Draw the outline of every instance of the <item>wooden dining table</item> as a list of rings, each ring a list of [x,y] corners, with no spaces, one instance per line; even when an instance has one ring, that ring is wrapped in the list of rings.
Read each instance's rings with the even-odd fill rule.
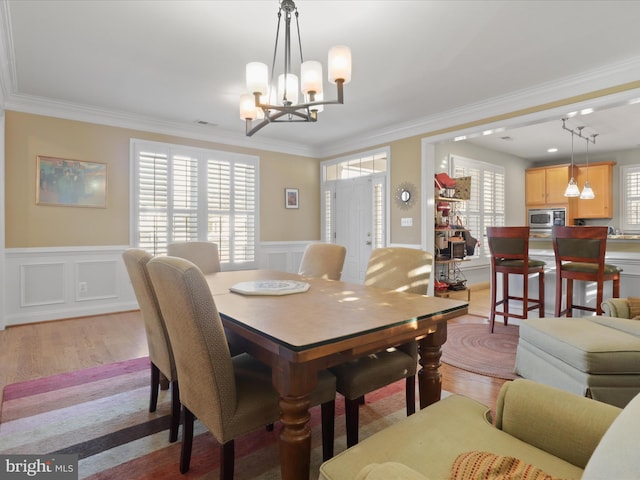
[[[311,432],[309,425],[310,392],[316,387],[318,371],[372,353],[416,339],[419,346],[419,367],[418,376],[420,409],[439,400],[441,392],[440,356],[447,334],[447,320],[468,313],[468,304],[461,301],[386,290],[362,285],[301,276],[272,270],[243,270],[207,274],[206,278],[218,309],[230,343],[271,366],[273,385],[280,394],[281,421],[282,425],[279,441],[280,461],[282,478],[286,480],[308,479],[310,474]],[[307,292],[284,295],[248,295],[230,292],[230,288],[239,283],[260,280],[290,280],[309,283]]]

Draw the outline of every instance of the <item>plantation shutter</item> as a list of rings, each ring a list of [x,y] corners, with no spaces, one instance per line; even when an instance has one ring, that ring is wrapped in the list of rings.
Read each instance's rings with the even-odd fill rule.
[[[180,155],[174,155],[172,165],[172,210],[171,221],[172,241],[193,241],[198,240],[198,159],[196,158]]]
[[[155,255],[166,254],[167,244],[176,241],[211,241],[218,245],[221,263],[224,269],[257,268],[257,230],[258,162],[256,157],[195,149],[174,145],[133,141],[134,149],[133,166],[134,187],[132,243]]]
[[[137,173],[138,182],[137,186],[138,200],[137,198],[138,212],[137,222],[138,228],[138,239],[137,246],[154,254],[166,253],[166,247],[168,239],[168,218],[167,214],[168,202],[168,160],[166,154],[143,151],[139,153]]]
[[[456,214],[461,216],[464,226],[470,230],[472,236],[481,240],[477,251],[480,256],[489,255],[488,244],[486,240],[486,226],[505,226],[505,176],[504,167],[451,155],[453,177],[471,176],[471,186],[470,199],[457,205]],[[452,221],[457,220],[453,217]]]
[[[636,232],[640,231],[640,166],[631,166],[627,167],[623,167],[621,176],[623,184],[622,188],[623,194],[621,198],[622,208],[622,221],[620,227],[623,232]]]

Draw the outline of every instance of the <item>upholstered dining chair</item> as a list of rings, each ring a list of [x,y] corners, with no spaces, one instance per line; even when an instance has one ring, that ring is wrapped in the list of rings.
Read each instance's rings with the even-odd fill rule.
[[[170,243],[167,247],[167,255],[187,259],[198,267],[205,275],[221,271],[220,258],[217,244],[212,242],[196,241],[188,241],[186,242],[178,242]]]
[[[540,318],[544,317],[545,300],[544,295],[544,274],[545,262],[543,261],[529,258],[529,244],[530,226],[499,227],[494,226],[486,228],[491,260],[491,287],[490,332],[494,333],[495,319],[496,315],[503,317],[504,325],[508,325],[508,318],[527,319],[529,311],[538,309]],[[522,296],[511,295],[509,291],[509,275],[522,275]],[[529,276],[533,274],[538,274],[538,294],[536,299],[529,296]],[[522,308],[522,314],[511,312],[509,308],[511,300],[521,302]],[[497,302],[497,284],[498,274],[502,274],[502,299]],[[496,309],[502,304],[502,310]]]
[[[180,400],[183,406],[184,420],[180,467],[182,473],[189,471],[195,417],[205,426],[222,446],[220,461],[220,479],[230,480],[234,477],[234,438],[278,420],[280,416],[279,395],[272,385],[271,369],[246,353],[231,357],[221,320],[208,284],[201,270],[187,260],[175,257],[156,257],[147,264],[150,275],[170,337],[180,381]],[[330,458],[333,454],[333,429],[335,398],[335,378],[329,371],[320,371],[316,388],[311,396],[311,405],[322,404],[323,444],[323,458]]]
[[[346,254],[346,248],[342,245],[323,243],[313,243],[306,246],[299,269],[298,274],[302,275],[333,280],[340,280]]]
[[[606,246],[608,231],[608,226],[554,226],[552,230],[552,241],[555,255],[556,273],[556,290],[555,317],[565,315],[571,318],[573,309],[596,312],[596,315],[602,315],[603,290],[605,281],[612,281],[612,297],[618,298],[620,293],[620,274],[623,270],[617,266],[605,264]],[[575,304],[573,298],[573,280],[577,280],[596,283],[596,296],[595,307]],[[566,309],[562,310],[563,280],[566,280]]]
[[[405,379],[406,410],[408,416],[415,413],[415,377],[417,369],[418,355],[417,343],[413,341],[384,351],[362,357],[329,369],[336,375],[338,392],[344,396],[347,437],[347,447],[358,444],[359,407],[365,395],[394,382]],[[418,249],[404,248],[376,248],[370,256],[364,281],[365,285],[378,288],[426,295],[433,264],[433,254]]]
[[[177,438],[180,419],[180,409],[178,379],[173,353],[165,323],[161,313],[155,292],[151,283],[147,269],[148,262],[154,257],[143,249],[128,249],[123,254],[123,259],[134,290],[141,312],[145,328],[151,365],[151,391],[149,407],[150,412],[156,411],[158,395],[158,391],[160,387],[160,375],[162,375],[169,381],[171,390],[171,405],[170,442],[175,442]]]

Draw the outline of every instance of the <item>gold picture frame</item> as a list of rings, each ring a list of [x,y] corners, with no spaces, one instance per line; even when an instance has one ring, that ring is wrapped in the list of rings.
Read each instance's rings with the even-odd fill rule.
[[[106,208],[107,188],[107,164],[103,163],[74,160],[45,156],[37,156],[37,162],[36,205]]]

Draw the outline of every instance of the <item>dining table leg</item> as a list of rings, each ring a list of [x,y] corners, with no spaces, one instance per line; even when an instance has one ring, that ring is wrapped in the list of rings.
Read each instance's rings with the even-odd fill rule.
[[[309,478],[311,446],[311,430],[309,426],[309,408],[310,404],[309,395],[299,397],[281,397],[280,402],[282,428],[279,441],[281,472],[282,480],[305,479]]]
[[[418,341],[419,363],[421,368],[418,372],[418,381],[420,404],[421,409],[426,407],[440,400],[442,388],[442,376],[440,370],[441,347],[446,342],[447,336],[447,320],[442,320],[437,323],[437,330],[433,333],[429,334]]]
[[[309,425],[310,415],[310,394],[316,386],[317,380],[317,371],[300,364],[290,363],[284,361],[274,370],[273,377],[274,386],[280,393],[280,407],[282,428],[280,433],[279,444],[281,474],[282,480],[293,480],[308,479],[310,474],[311,438],[311,429]]]

